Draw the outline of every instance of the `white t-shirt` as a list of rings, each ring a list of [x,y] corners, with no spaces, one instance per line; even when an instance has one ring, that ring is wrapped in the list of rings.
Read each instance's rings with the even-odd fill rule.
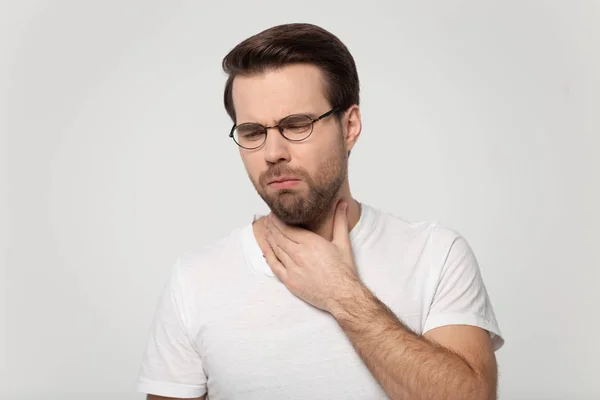
[[[263,257],[250,223],[210,246],[178,261],[160,299],[141,366],[138,387],[139,392],[182,398],[200,397],[207,392],[210,400],[231,399],[387,399],[386,394],[357,354],[346,335],[331,315],[308,304],[293,295],[273,274]],[[475,257],[465,239],[455,232],[436,223],[410,223],[363,203],[361,216],[350,236],[359,276],[369,289],[418,335],[437,327],[452,324],[474,325],[489,331],[496,351],[504,343]]]

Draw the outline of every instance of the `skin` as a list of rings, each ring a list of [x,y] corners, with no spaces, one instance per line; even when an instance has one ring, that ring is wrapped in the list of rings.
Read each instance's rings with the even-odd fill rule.
[[[312,135],[303,142],[289,142],[275,129],[269,129],[265,145],[255,150],[240,149],[240,155],[248,175],[258,193],[265,201],[273,213],[288,224],[300,226],[330,238],[332,233],[333,213],[337,200],[344,199],[350,203],[350,219],[353,226],[359,220],[359,204],[352,199],[347,176],[347,154],[354,146],[360,134],[361,128],[360,112],[358,106],[353,106],[344,112],[340,123],[332,116],[315,123]],[[323,79],[321,71],[316,67],[308,65],[291,65],[265,74],[236,77],[233,84],[233,100],[238,124],[245,122],[257,122],[266,126],[273,125],[290,114],[304,113],[316,117],[334,108],[323,95]],[[298,176],[302,181],[288,193],[267,186],[268,179],[281,174]],[[255,233],[262,248],[267,245],[262,238],[260,223],[255,225]]]
[[[330,313],[347,335],[360,357],[391,399],[431,400],[436,399],[457,399],[490,400],[496,398],[497,366],[489,334],[478,327],[453,325],[435,328],[422,336],[417,335],[402,323],[358,278],[350,244],[349,233],[360,218],[359,204],[351,196],[347,171],[347,154],[355,146],[361,131],[360,109],[356,105],[345,110],[339,123],[331,117],[316,123],[312,135],[304,142],[290,143],[274,129],[269,130],[265,145],[255,150],[240,149],[240,154],[249,177],[258,193],[270,207],[271,213],[253,223],[254,234],[272,271],[291,293],[310,304]],[[292,65],[257,75],[235,77],[233,88],[233,100],[238,122],[257,122],[268,127],[289,114],[306,113],[315,117],[333,108],[325,98],[323,75],[318,68],[308,65]],[[279,174],[291,174],[303,180],[292,189],[282,192],[268,185],[269,178]],[[147,399],[166,399],[150,395]]]

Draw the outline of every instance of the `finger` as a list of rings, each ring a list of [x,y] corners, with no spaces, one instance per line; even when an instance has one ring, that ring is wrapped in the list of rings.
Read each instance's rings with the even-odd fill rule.
[[[299,243],[305,242],[310,236],[311,232],[301,228],[289,225],[285,223],[272,213],[268,217],[269,222],[277,227],[281,233],[294,242]]]
[[[343,247],[349,247],[350,243],[349,234],[347,211],[348,206],[346,201],[342,200],[338,202],[334,218],[333,237],[332,242],[337,245]]]
[[[267,250],[264,255],[266,261],[270,268],[274,274],[281,282],[285,282],[287,275],[287,271],[285,266],[279,259],[270,244]]]
[[[265,237],[269,245],[276,256],[283,265],[287,268],[291,266],[293,262],[290,256],[276,241],[271,233],[267,231]]]
[[[299,245],[298,243],[291,239],[274,223],[268,218],[265,218],[265,227],[267,228],[267,232],[271,234],[273,239],[276,244],[286,252],[290,254],[294,253]]]

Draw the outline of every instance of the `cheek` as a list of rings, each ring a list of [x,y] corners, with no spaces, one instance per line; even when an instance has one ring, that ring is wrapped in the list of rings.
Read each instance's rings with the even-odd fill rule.
[[[344,144],[342,140],[332,132],[327,139],[320,142],[318,146],[313,146],[310,152],[305,155],[307,163],[310,167],[311,173],[319,172],[319,170],[325,165],[335,164],[339,162],[338,157],[344,150],[343,148]]]
[[[258,154],[242,154],[241,157],[243,163],[248,174],[254,181],[258,181],[259,176],[263,172],[264,162],[262,162],[262,158]]]
[[[327,163],[328,157],[332,156],[325,148],[312,148],[307,152],[302,152],[302,154],[298,154],[296,158],[292,160],[292,165],[297,168],[304,170],[306,174],[313,179],[315,183],[323,178],[324,167]]]

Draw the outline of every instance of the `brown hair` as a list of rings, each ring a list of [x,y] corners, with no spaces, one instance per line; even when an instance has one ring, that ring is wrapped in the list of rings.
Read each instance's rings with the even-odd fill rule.
[[[235,123],[236,119],[232,96],[233,79],[238,75],[245,75],[265,72],[270,69],[276,69],[290,64],[303,63],[315,65],[323,71],[325,78],[325,96],[332,106],[344,111],[351,106],[359,103],[359,78],[354,60],[348,49],[335,35],[316,25],[304,23],[291,23],[272,27],[248,38],[237,45],[226,55],[222,62],[223,71],[228,74],[224,95],[224,104],[227,112]]]

